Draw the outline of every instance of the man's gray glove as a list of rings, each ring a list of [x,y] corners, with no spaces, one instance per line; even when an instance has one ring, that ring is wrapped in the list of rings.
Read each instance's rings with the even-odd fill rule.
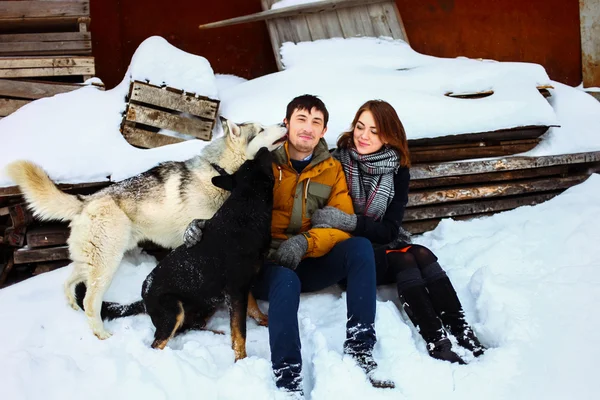
[[[282,242],[274,255],[275,262],[284,267],[295,270],[308,249],[308,242],[305,236],[301,234],[292,237]]]
[[[202,229],[204,229],[207,221],[206,219],[193,219],[188,226],[185,231],[183,237],[184,243],[188,248],[196,244],[201,241],[203,234]]]
[[[354,214],[348,214],[334,207],[327,206],[322,209],[316,210],[313,214],[311,221],[313,226],[321,226],[326,225],[348,232],[352,232],[356,229],[357,221],[357,216]]]

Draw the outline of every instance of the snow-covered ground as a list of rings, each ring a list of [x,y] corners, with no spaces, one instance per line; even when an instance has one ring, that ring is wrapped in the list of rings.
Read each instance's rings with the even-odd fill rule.
[[[486,354],[463,367],[435,360],[427,355],[424,342],[398,309],[393,287],[380,287],[376,324],[379,339],[375,354],[383,373],[397,382],[396,390],[372,389],[351,359],[342,356],[346,309],[344,295],[338,288],[302,296],[299,314],[307,398],[316,399],[448,399],[467,400],[598,399],[596,380],[599,369],[600,351],[596,343],[600,320],[596,307],[600,304],[600,252],[596,251],[600,238],[600,175],[593,175],[590,179],[545,203],[467,222],[444,220],[437,229],[416,240],[436,251],[465,307],[466,313],[483,343],[490,347]],[[150,349],[154,329],[148,316],[136,316],[106,323],[113,336],[104,342],[93,337],[83,313],[72,310],[65,301],[61,286],[71,268],[67,267],[0,290],[0,384],[4,399],[145,399],[280,399],[271,375],[267,329],[248,321],[248,358],[235,364],[231,348],[227,313],[221,310],[211,322],[211,327],[225,331],[225,335],[194,331],[177,337],[162,351]],[[156,263],[152,257],[138,253],[127,256],[105,298],[126,303],[140,297],[141,282]]]
[[[342,356],[346,309],[344,293],[337,288],[303,296],[299,312],[307,398],[316,399],[550,399],[596,399],[600,352],[594,341],[600,328],[600,314],[594,311],[600,300],[600,230],[600,175],[595,176],[545,203],[470,221],[445,220],[434,230],[415,239],[434,250],[454,284],[478,336],[490,349],[479,360],[458,349],[471,363],[461,367],[429,358],[423,341],[399,309],[393,286],[379,288],[376,327],[379,340],[375,352],[383,374],[397,382],[396,390],[374,390],[351,359]],[[0,141],[4,147],[0,166],[23,157],[38,162],[59,182],[80,182],[126,178],[165,160],[183,160],[199,152],[206,143],[195,140],[151,150],[133,149],[118,132],[130,80],[137,79],[179,87],[221,99],[221,112],[239,123],[248,118],[265,123],[280,122],[290,98],[308,91],[320,95],[331,109],[331,122],[327,139],[331,144],[350,122],[357,106],[372,97],[384,98],[396,105],[411,138],[496,129],[526,123],[560,124],[561,128],[552,128],[533,152],[538,155],[600,150],[600,104],[581,90],[550,81],[541,66],[462,59],[441,59],[417,54],[401,43],[380,39],[316,43],[309,46],[287,45],[283,48],[287,70],[249,81],[229,75],[215,75],[205,59],[178,51],[156,36],[142,43],[121,85],[104,93],[90,87],[33,102],[0,122]],[[106,323],[113,336],[101,342],[92,335],[84,315],[67,306],[62,288],[70,266],[0,290],[0,391],[2,399],[25,399],[276,399],[282,396],[275,388],[270,367],[267,329],[248,321],[247,359],[234,363],[226,311],[218,312],[210,325],[227,333],[191,332],[173,339],[163,352],[149,348],[154,331],[148,316],[132,317]],[[140,297],[141,282],[156,264],[155,258],[135,251],[125,258],[105,299],[127,303]],[[493,89],[496,94],[480,101],[445,98],[444,92],[477,91]],[[549,83],[555,86],[549,103],[537,94],[536,85]],[[0,171],[0,187],[13,184]],[[315,68],[310,58],[320,60],[320,68]]]

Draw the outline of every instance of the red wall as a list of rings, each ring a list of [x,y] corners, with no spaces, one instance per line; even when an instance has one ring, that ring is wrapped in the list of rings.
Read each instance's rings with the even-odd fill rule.
[[[578,0],[396,0],[412,47],[421,53],[444,57],[466,56],[473,58],[488,58],[504,61],[521,61],[538,63],[544,66],[551,78],[572,85],[578,85],[582,80]],[[153,35],[161,35],[177,48],[207,57],[216,73],[229,73],[251,79],[277,70],[264,21],[202,31],[196,27],[201,24],[262,11],[259,0],[171,0],[167,2],[159,0],[132,1],[112,0],[91,0],[93,51],[96,58],[97,74],[109,88],[121,81],[135,49],[146,38]]]

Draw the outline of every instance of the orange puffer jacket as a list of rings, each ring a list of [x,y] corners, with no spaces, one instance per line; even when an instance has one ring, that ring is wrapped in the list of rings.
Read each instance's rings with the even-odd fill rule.
[[[352,202],[348,192],[347,184],[343,170],[339,161],[331,157],[326,143],[322,138],[314,152],[310,164],[299,174],[295,171],[290,162],[287,142],[274,153],[273,169],[275,178],[274,193],[274,204],[272,216],[272,242],[268,258],[271,259],[275,251],[284,240],[301,233],[308,239],[308,249],[304,257],[319,257],[325,255],[338,243],[351,237],[349,233],[334,228],[312,228],[311,217],[315,210],[328,206],[332,206],[350,214],[354,213]]]

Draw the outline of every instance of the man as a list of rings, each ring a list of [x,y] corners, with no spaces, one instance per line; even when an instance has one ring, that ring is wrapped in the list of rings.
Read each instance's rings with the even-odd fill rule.
[[[274,154],[275,161],[273,167],[275,177],[271,248],[252,292],[257,299],[269,300],[269,336],[272,365],[278,387],[302,397],[302,365],[297,313],[301,293],[320,290],[346,279],[347,285],[347,330],[344,352],[352,356],[366,373],[375,387],[394,387],[392,382],[376,380],[372,375],[376,365],[372,353],[376,340],[374,326],[376,299],[375,263],[372,246],[366,238],[352,237],[347,233],[330,227],[311,227],[311,217],[315,210],[329,205],[350,214],[354,212],[341,163],[330,156],[324,137],[327,130],[328,112],[322,101],[311,94],[294,98],[288,105],[284,122],[288,130],[288,140]],[[186,233],[186,244],[198,239],[198,222],[192,222]]]

